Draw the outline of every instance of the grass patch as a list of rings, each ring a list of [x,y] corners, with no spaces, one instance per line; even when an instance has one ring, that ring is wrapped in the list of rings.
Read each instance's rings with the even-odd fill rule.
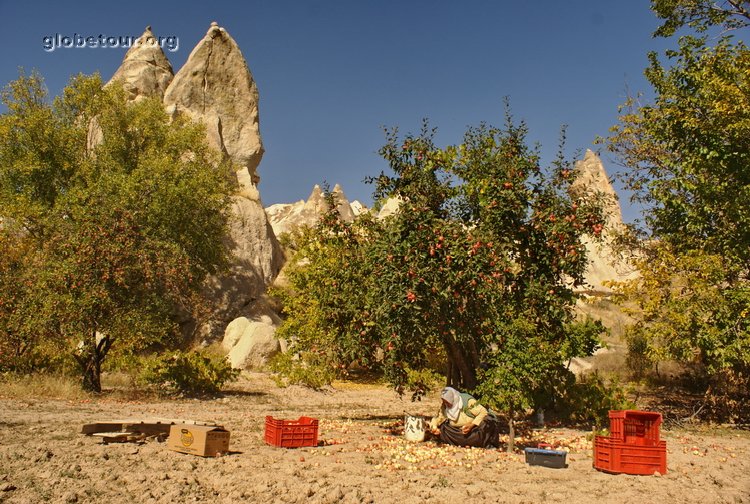
[[[56,374],[32,374],[28,375],[7,375],[2,378],[2,396],[10,398],[24,398],[39,397],[72,400],[79,400],[92,397],[88,393],[82,390],[80,378]]]
[[[117,372],[103,373],[101,377],[101,384],[103,389],[127,390],[136,388],[134,376],[130,373],[119,371]]]
[[[609,351],[594,355],[590,360],[594,369],[606,376],[616,376],[623,379],[629,378],[632,372],[628,369],[626,360],[627,356],[627,352]]]
[[[157,396],[152,393],[134,385],[132,376],[125,372],[102,373],[102,393],[98,395],[82,390],[80,377],[55,373],[51,374],[37,373],[25,375],[15,375],[11,374],[0,376],[0,397],[6,398],[19,399],[39,398],[77,401],[95,398],[103,398],[127,401],[149,399]]]
[[[338,390],[351,390],[355,391],[364,390],[379,390],[388,386],[383,381],[363,381],[341,380],[336,380],[331,383],[332,387]]]

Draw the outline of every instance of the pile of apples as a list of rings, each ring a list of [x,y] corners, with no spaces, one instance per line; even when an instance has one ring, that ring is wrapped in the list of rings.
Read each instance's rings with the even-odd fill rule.
[[[592,443],[585,434],[575,434],[557,429],[541,429],[543,430],[526,431],[514,437],[514,448],[516,453],[523,453],[524,447],[535,448],[542,446],[555,450],[565,451],[571,453],[577,453],[590,452],[592,449]],[[500,437],[501,444],[507,445],[509,438],[507,434]]]
[[[499,468],[509,461],[518,460],[518,456],[514,456],[495,450],[461,447],[439,444],[432,441],[417,443],[408,441],[403,438],[385,435],[380,437],[379,441],[365,446],[356,450],[358,452],[374,452],[384,456],[374,468],[393,471],[404,470],[411,472],[429,469],[450,468],[460,467],[469,469],[478,465],[486,466],[493,463]]]
[[[525,447],[537,447],[541,444],[552,449],[566,451],[570,453],[591,453],[593,443],[583,434],[576,434],[566,430],[551,428],[521,431],[515,438],[515,453],[507,453],[504,448],[496,450],[459,447],[441,444],[431,440],[419,443],[409,441],[404,438],[404,420],[375,422],[367,427],[375,426],[384,432],[379,436],[367,435],[365,426],[349,420],[335,420],[321,419],[319,425],[325,435],[319,445],[324,446],[346,444],[354,440],[354,445],[348,449],[342,447],[338,451],[350,451],[366,454],[368,460],[376,469],[392,471],[420,471],[444,468],[465,468],[470,469],[475,466],[493,466],[499,469],[507,468],[508,464],[524,463],[523,451]],[[508,435],[500,437],[502,445],[507,447]],[[321,454],[328,455],[324,450],[320,450]],[[314,449],[309,455],[317,454]]]
[[[733,447],[726,446],[715,444],[705,447],[700,446],[696,440],[687,436],[682,436],[677,439],[677,442],[682,445],[682,452],[686,454],[690,453],[694,456],[699,457],[706,457],[711,451],[719,455],[719,460],[722,462],[726,462],[729,458],[733,459],[737,457]]]
[[[323,446],[344,444],[350,441],[348,434],[356,435],[362,434],[362,430],[357,428],[356,424],[350,419],[344,420],[322,419],[318,422],[320,431],[319,436],[323,440],[318,443]],[[323,436],[324,433],[330,437]],[[336,436],[337,433],[341,436]]]

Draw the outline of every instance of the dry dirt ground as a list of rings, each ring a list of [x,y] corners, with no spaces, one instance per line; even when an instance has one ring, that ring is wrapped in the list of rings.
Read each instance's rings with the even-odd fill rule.
[[[667,443],[668,474],[658,476],[609,475],[592,469],[592,448],[586,432],[551,428],[535,430],[516,441],[528,444],[545,441],[569,450],[567,469],[554,469],[525,465],[522,453],[507,454],[503,451],[449,448],[429,442],[410,444],[399,433],[399,421],[405,412],[430,415],[439,403],[435,393],[419,404],[401,399],[386,387],[344,385],[320,393],[299,387],[278,388],[262,373],[244,377],[219,399],[125,401],[106,396],[90,400],[11,399],[0,396],[0,503],[77,502],[129,503],[236,502],[363,502],[386,503],[456,502],[683,503],[750,503],[750,434],[723,429],[661,432]],[[217,458],[203,458],[169,451],[165,444],[152,440],[142,443],[102,444],[98,438],[79,434],[82,425],[96,420],[174,418],[219,422],[231,431],[230,454]],[[306,414],[320,419],[319,439],[325,444],[316,448],[282,449],[263,444],[265,415],[291,420]]]

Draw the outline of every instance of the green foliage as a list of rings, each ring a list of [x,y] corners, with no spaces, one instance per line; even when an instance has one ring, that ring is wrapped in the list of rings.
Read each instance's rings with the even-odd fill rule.
[[[716,380],[726,370],[745,375],[750,369],[750,320],[750,212],[750,183],[747,167],[750,156],[750,80],[750,50],[741,43],[733,45],[728,38],[721,39],[711,48],[704,39],[682,37],[678,51],[668,52],[670,67],[665,67],[653,53],[646,75],[656,91],[655,103],[623,113],[610,139],[610,147],[630,169],[624,181],[646,207],[646,225],[652,239],[643,243],[641,260],[636,262],[642,277],[619,287],[638,322],[626,332],[633,352],[630,361],[638,372],[662,360],[674,360],[702,368],[708,377],[707,384],[716,387]]]
[[[724,370],[733,369],[738,373],[748,369],[750,363],[750,285],[743,282],[732,285],[726,281],[727,274],[734,267],[724,258],[698,250],[676,253],[666,244],[651,246],[651,254],[639,263],[640,278],[620,286],[620,294],[631,301],[627,310],[637,321],[625,331],[632,354],[629,358],[635,372],[643,371],[646,366],[669,359],[699,367],[709,376],[718,375]]]
[[[379,175],[375,194],[396,196],[403,201],[402,210],[386,223],[386,232],[378,236],[372,251],[378,283],[367,291],[381,301],[374,309],[385,334],[392,334],[385,347],[394,364],[389,379],[397,384],[404,378],[399,369],[424,367],[425,354],[438,345],[447,354],[449,382],[461,388],[473,389],[478,385],[477,371],[483,361],[501,375],[510,374],[520,382],[529,383],[548,366],[537,361],[539,344],[551,362],[560,359],[565,323],[570,320],[574,284],[581,281],[585,265],[585,252],[579,238],[586,232],[593,233],[602,216],[593,195],[571,196],[569,190],[575,174],[567,163],[559,158],[548,171],[540,168],[538,153],[525,146],[526,127],[508,118],[503,130],[483,125],[468,130],[461,145],[438,149],[432,141],[434,131],[425,126],[419,136],[407,135],[402,142],[392,130],[381,152],[395,176]],[[484,386],[475,391],[498,402],[498,391],[507,386],[507,397],[517,397],[520,389],[512,387],[513,380],[483,373]]]
[[[602,223],[601,196],[573,190],[574,170],[561,158],[546,170],[539,166],[539,154],[525,145],[526,127],[509,118],[503,130],[485,125],[468,130],[461,145],[439,148],[433,143],[434,131],[425,124],[420,134],[400,138],[396,130],[388,131],[381,153],[391,170],[373,178],[376,199],[395,198],[402,204],[395,214],[378,222],[366,217],[349,224],[341,222],[336,211],[328,212],[318,227],[298,233],[288,273],[289,288],[278,294],[284,300],[286,319],[278,332],[291,343],[291,351],[299,360],[286,360],[284,366],[318,374],[327,364],[332,373],[342,373],[352,361],[365,368],[380,370],[400,393],[410,388],[419,394],[429,382],[417,374],[434,365],[434,355],[445,355],[448,382],[464,390],[473,390],[489,405],[515,409],[528,403],[552,370],[574,355],[587,355],[595,346],[595,324],[573,329],[574,286],[582,284],[587,259],[581,238],[584,234],[599,235]]]
[[[339,221],[333,194],[325,187],[329,210],[316,228],[302,228],[292,237],[294,250],[285,271],[290,287],[273,289],[272,293],[282,303],[285,320],[276,333],[290,344],[287,354],[296,356],[295,361],[283,355],[277,358],[273,367],[291,383],[301,383],[318,388],[344,373],[348,365],[354,362],[365,368],[376,366],[375,345],[361,345],[372,323],[368,321],[363,288],[367,284],[369,268],[362,258],[362,241],[368,221],[363,220],[355,226]]]
[[[561,351],[563,359],[571,359],[577,357],[583,357],[592,355],[598,349],[602,347],[602,341],[601,336],[610,332],[604,326],[600,320],[596,320],[587,315],[583,320],[577,320],[570,323],[565,326],[566,336]]]
[[[671,68],[664,68],[653,53],[646,74],[657,95],[654,104],[628,109],[620,118],[620,124],[614,127],[609,146],[629,168],[624,181],[635,193],[636,199],[646,207],[646,223],[654,237],[669,242],[676,251],[699,250],[734,258],[745,269],[750,262],[750,235],[747,210],[750,200],[746,165],[750,156],[750,148],[746,140],[750,131],[750,51],[742,44],[730,45],[728,39],[721,40],[716,47],[707,47],[701,39],[682,38],[679,52],[671,53]]]
[[[331,365],[330,358],[320,352],[311,350],[302,350],[298,353],[293,354],[289,352],[276,354],[270,361],[271,370],[275,372],[274,380],[278,386],[301,385],[316,389],[321,389],[330,384],[338,376],[336,368]]]
[[[550,410],[577,385],[574,374],[567,369],[571,358],[589,356],[602,345],[600,336],[605,330],[600,321],[587,318],[573,321],[564,326],[564,337],[559,347],[555,347],[537,334],[533,325],[521,321],[510,329],[515,335],[507,341],[521,341],[522,347],[511,350],[507,348],[491,354],[490,366],[483,372],[479,391],[486,397],[489,404],[497,410],[514,411],[523,411],[530,408]],[[577,410],[569,409],[566,418],[570,417],[573,411],[580,414]]]
[[[560,394],[555,406],[556,414],[579,425],[586,425],[599,428],[609,426],[609,419],[608,414],[610,410],[616,410],[635,409],[635,404],[628,399],[628,390],[622,386],[616,378],[612,378],[609,382],[596,372],[582,376],[577,382],[574,378],[563,381],[563,385],[559,387]]]
[[[626,333],[633,353],[630,360],[637,372],[661,360],[676,360],[705,373],[707,391],[716,390],[726,372],[740,377],[750,372],[750,212],[750,180],[747,167],[750,156],[750,49],[723,36],[711,47],[707,38],[681,37],[677,50],[668,51],[664,63],[652,52],[646,76],[655,89],[655,102],[637,107],[634,99],[629,101],[609,140],[609,146],[628,168],[623,181],[635,193],[635,199],[645,205],[645,231],[651,238],[642,244],[641,259],[636,262],[642,277],[621,286],[621,291],[638,322]],[[720,6],[708,1],[653,1],[654,9],[666,22],[658,34],[669,35],[685,24],[701,32],[717,24],[725,28],[742,28],[748,25],[748,1],[729,1]]]
[[[219,164],[205,142],[205,130],[180,116],[170,120],[158,99],[129,104],[122,89],[112,85],[103,90],[100,78],[76,76],[60,97],[49,103],[41,76],[22,76],[7,87],[1,96],[8,111],[0,117],[0,214],[3,236],[0,242],[3,270],[9,272],[7,279],[17,285],[0,305],[13,314],[0,318],[1,342],[19,352],[42,341],[55,343],[78,359],[85,388],[98,392],[100,367],[113,343],[140,349],[156,342],[167,343],[180,336],[176,313],[191,313],[198,318],[206,306],[199,294],[202,279],[225,265],[226,250],[222,240],[226,229],[230,190],[227,167]],[[99,136],[100,142],[88,146],[89,139]]]
[[[220,392],[225,383],[233,381],[239,377],[240,371],[232,368],[230,363],[223,356],[197,351],[183,352],[178,350],[153,357],[149,359],[144,359],[143,368],[138,377],[138,383],[153,386],[162,391],[192,394],[215,394]]]
[[[486,360],[488,367],[480,373],[480,383],[476,391],[487,405],[498,411],[506,411],[513,414],[534,406],[543,400],[540,396],[549,397],[552,392],[545,385],[555,382],[561,358],[557,348],[542,335],[538,333],[535,325],[526,318],[515,318],[513,325],[504,325],[504,331],[499,338],[504,344],[489,354]]]
[[[412,401],[421,401],[422,397],[430,390],[439,386],[444,382],[444,377],[435,370],[429,368],[416,369],[406,368],[406,379],[404,387],[408,390],[412,391]]]
[[[628,368],[632,373],[635,378],[640,379],[646,376],[649,370],[653,368],[654,363],[653,359],[649,356],[650,348],[649,340],[645,331],[635,331],[631,328],[628,328],[628,333],[626,337],[628,348],[628,353],[626,359],[626,364]]]
[[[36,335],[27,328],[28,320],[22,316],[18,309],[27,295],[29,288],[26,272],[23,267],[25,259],[29,253],[30,244],[28,240],[17,239],[8,232],[4,227],[0,227],[0,372],[23,370],[30,354],[37,341]]]
[[[652,0],[652,9],[664,22],[655,32],[656,36],[668,37],[674,35],[676,31],[683,27],[687,26],[699,32],[704,32],[714,26],[719,25],[725,30],[732,30],[746,27],[750,22],[750,3],[746,0],[727,0],[723,2],[718,2],[714,0]]]
[[[733,369],[723,369],[712,381],[712,388],[706,398],[706,404],[709,418],[728,423],[747,424],[750,420],[750,372],[738,372]]]

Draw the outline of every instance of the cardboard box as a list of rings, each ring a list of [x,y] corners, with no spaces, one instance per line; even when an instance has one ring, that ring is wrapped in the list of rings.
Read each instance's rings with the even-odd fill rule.
[[[170,429],[170,434],[167,443],[168,448],[175,451],[207,457],[219,456],[229,451],[229,446],[230,432],[221,426],[180,424],[173,424]]]

